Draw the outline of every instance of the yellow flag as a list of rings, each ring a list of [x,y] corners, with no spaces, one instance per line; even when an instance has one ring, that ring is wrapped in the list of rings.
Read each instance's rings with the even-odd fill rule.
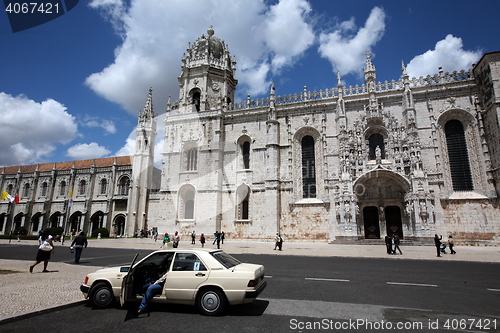
[[[2,191],[1,198],[3,200],[10,200],[8,201],[12,202],[16,199],[13,197],[5,191]]]
[[[73,204],[73,191],[74,190],[70,189],[69,193],[68,208],[72,206]]]

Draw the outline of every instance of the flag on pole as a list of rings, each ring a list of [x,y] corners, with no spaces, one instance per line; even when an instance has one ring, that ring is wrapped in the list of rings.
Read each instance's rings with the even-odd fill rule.
[[[17,205],[19,202],[19,195],[17,192],[14,199],[14,201]]]
[[[68,204],[68,208],[72,206],[73,204],[73,193],[72,189],[70,189],[69,196]]]
[[[1,198],[3,200],[10,200],[8,201],[12,202],[16,199],[10,195],[10,194],[5,191],[2,191]]]

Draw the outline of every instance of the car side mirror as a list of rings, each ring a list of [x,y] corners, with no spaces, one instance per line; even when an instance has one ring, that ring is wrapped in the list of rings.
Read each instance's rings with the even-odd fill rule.
[[[124,273],[129,271],[129,267],[121,267],[120,270],[120,272]]]

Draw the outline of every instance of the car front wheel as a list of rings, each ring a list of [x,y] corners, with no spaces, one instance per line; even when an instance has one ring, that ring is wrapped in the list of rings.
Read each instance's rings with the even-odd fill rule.
[[[110,306],[114,301],[114,297],[112,289],[104,282],[97,283],[91,290],[90,300],[93,305],[98,308],[105,308]]]
[[[209,315],[213,316],[218,315],[222,313],[226,305],[226,299],[224,293],[217,289],[206,289],[199,292],[197,299],[197,306],[200,311],[203,315]]]

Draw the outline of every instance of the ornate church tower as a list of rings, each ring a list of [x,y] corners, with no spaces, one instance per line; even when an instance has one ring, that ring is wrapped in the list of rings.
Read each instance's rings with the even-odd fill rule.
[[[228,108],[234,101],[234,93],[237,83],[235,78],[236,62],[230,55],[227,45],[214,35],[214,31],[211,26],[207,31],[207,35],[203,35],[192,44],[190,43],[182,59],[181,74],[178,78],[179,86],[179,100],[168,107],[165,122],[165,132],[164,161],[162,173],[161,189],[165,194],[165,201],[162,216],[169,230],[175,229],[181,231],[203,230],[220,231],[223,211],[223,182],[225,169],[224,150],[225,139],[224,124],[224,116]]]
[[[188,48],[182,59],[182,71],[181,75],[178,79],[180,88],[179,105],[179,112],[184,113],[197,112],[201,112],[224,108],[229,104],[234,102],[234,90],[236,89],[237,81],[234,76],[236,61],[230,57],[230,54],[226,44],[218,38],[214,36],[214,31],[211,25],[207,32],[208,36],[202,35],[192,46],[189,44]]]
[[[129,192],[127,217],[126,224],[126,232],[128,236],[132,236],[139,230],[148,228],[147,223],[147,201],[153,178],[154,149],[156,134],[156,117],[153,110],[152,95],[152,89],[150,88],[147,100],[143,109],[139,114],[138,123],[136,130],[136,145],[133,160],[131,187]]]

